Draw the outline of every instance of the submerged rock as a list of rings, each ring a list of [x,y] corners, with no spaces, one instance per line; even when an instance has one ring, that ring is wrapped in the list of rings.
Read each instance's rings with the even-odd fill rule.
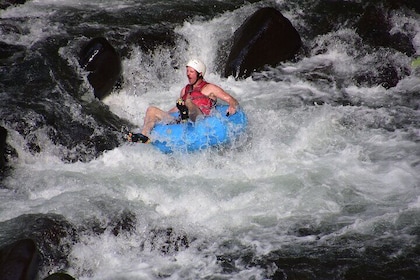
[[[69,53],[61,54],[60,49],[68,43],[68,39],[57,35],[38,42],[23,51],[19,50],[3,60],[4,65],[0,87],[3,91],[0,118],[4,127],[13,135],[15,131],[23,137],[23,141],[9,144],[24,146],[19,148],[35,155],[46,151],[51,152],[65,162],[88,161],[100,155],[105,151],[113,149],[123,143],[121,132],[122,126],[128,126],[128,122],[118,117],[104,104],[99,100],[90,96],[76,68],[69,64],[66,57],[73,57],[78,55]],[[53,144],[58,149],[50,149]],[[32,71],[27,69],[37,69]]]
[[[151,230],[149,234],[147,241],[148,244],[142,244],[150,248],[150,250],[158,251],[163,254],[173,254],[189,247],[190,242],[189,238],[186,234],[177,232],[172,228],[159,228]]]
[[[20,5],[25,3],[27,1],[25,0],[5,0],[0,2],[0,9],[5,9],[9,7],[9,6],[16,5]]]
[[[391,88],[397,85],[400,79],[398,71],[396,67],[389,63],[383,65],[379,65],[376,69],[373,69],[369,71],[364,72],[362,71],[355,76],[355,80],[358,84],[368,86],[380,85],[387,89]]]
[[[7,130],[3,127],[0,126],[0,173],[5,168],[6,164],[6,156],[5,158],[6,148]]]
[[[67,258],[72,245],[77,239],[76,229],[60,215],[50,214],[30,214],[28,215],[22,215],[16,218],[0,223],[0,227],[2,231],[0,242],[5,243],[0,245],[9,244],[17,244],[12,248],[18,248],[13,250],[17,259],[8,265],[14,265],[22,270],[28,268],[33,258],[35,261],[35,255],[39,253],[39,267],[53,266],[63,270],[68,265]],[[23,256],[25,260],[24,265],[20,264]],[[20,273],[27,273],[23,271]]]
[[[368,6],[365,11],[356,25],[356,30],[361,37],[368,43],[374,46],[380,46],[393,48],[408,55],[413,55],[415,51],[410,39],[407,35],[400,33],[391,34],[392,25],[388,17],[386,9],[373,6]]]
[[[41,262],[39,250],[34,240],[30,239],[22,239],[0,248],[0,280],[6,280],[37,279],[39,269]],[[74,280],[75,278],[65,273],[53,273],[43,280]]]
[[[5,280],[33,279],[35,279],[38,273],[39,255],[38,249],[35,243],[32,239],[22,239],[9,244],[4,247],[0,249],[0,279]]]
[[[71,276],[65,273],[55,273],[51,275],[44,279],[45,280],[74,280],[76,279]]]

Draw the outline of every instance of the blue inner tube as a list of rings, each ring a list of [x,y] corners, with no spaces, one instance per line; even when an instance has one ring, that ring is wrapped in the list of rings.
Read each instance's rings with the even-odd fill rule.
[[[191,122],[175,124],[157,124],[151,132],[152,145],[164,153],[171,153],[175,151],[188,152],[196,151],[223,144],[228,143],[236,138],[245,131],[247,124],[247,119],[245,114],[240,108],[234,115],[226,116],[228,105],[217,105],[210,115],[196,120],[196,122]],[[173,115],[178,117],[178,112]]]

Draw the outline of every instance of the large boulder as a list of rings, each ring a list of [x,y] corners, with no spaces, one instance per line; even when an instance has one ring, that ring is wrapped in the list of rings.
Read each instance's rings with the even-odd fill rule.
[[[237,78],[244,78],[251,75],[253,71],[259,70],[265,65],[270,65],[274,66],[280,62],[293,58],[300,49],[302,44],[300,36],[289,20],[282,15],[278,10],[270,7],[266,7],[259,10],[249,17],[235,32],[233,45],[227,61],[224,74],[226,78],[231,75]]]
[[[89,71],[88,78],[89,82],[94,90],[94,95],[100,100],[106,97],[110,93],[120,77],[122,70],[121,60],[120,57],[112,45],[108,42],[106,38],[100,37],[92,39],[82,47],[79,56],[79,63],[85,70]]]

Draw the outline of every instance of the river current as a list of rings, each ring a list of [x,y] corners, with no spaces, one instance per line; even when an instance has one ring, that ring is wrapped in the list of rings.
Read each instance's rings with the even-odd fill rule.
[[[1,89],[2,102],[8,102],[20,94],[19,73],[26,71],[35,76],[42,72],[48,78],[32,87],[34,96],[58,87],[64,93],[70,88],[78,92],[80,103],[64,102],[74,121],[93,123],[81,114],[81,106],[94,98],[84,72],[77,63],[77,54],[81,42],[96,36],[105,36],[122,55],[123,81],[103,102],[116,115],[140,127],[147,107],[153,105],[168,109],[172,107],[181,89],[187,82],[183,65],[191,56],[200,57],[207,65],[206,79],[220,86],[238,99],[249,120],[248,132],[229,146],[190,154],[163,154],[149,145],[123,144],[89,160],[68,162],[62,159],[63,154],[77,154],[81,147],[70,150],[51,141],[46,127],[35,130],[41,151],[36,153],[27,148],[26,138],[10,128],[8,141],[18,155],[10,160],[11,172],[3,181],[0,191],[0,222],[12,221],[22,214],[59,214],[80,231],[76,240],[70,240],[65,264],[50,262],[40,272],[40,280],[51,272],[64,271],[78,279],[368,279],[414,279],[420,274],[420,113],[420,69],[411,67],[411,62],[420,52],[420,15],[413,10],[402,7],[389,13],[393,33],[402,32],[411,38],[414,53],[407,54],[392,48],[368,46],[348,24],[348,18],[339,18],[334,28],[321,34],[311,34],[308,17],[320,12],[309,9],[316,1],[228,1],[98,1],[83,4],[74,0],[35,0],[0,11],[2,41],[24,47],[30,55],[42,57],[50,49],[39,47],[48,42],[60,45],[57,55],[67,64],[56,68],[41,62],[37,65],[21,65],[10,60],[7,67],[15,73]],[[230,38],[245,19],[260,7],[276,6],[301,34],[305,50],[296,59],[261,71],[246,79],[222,78],[222,69]],[[388,65],[395,66],[399,80],[393,87],[372,83],[380,75],[374,70]],[[107,225],[120,216],[130,217],[130,229],[116,235]],[[148,38],[157,33],[153,47],[146,49],[134,43],[136,34]],[[4,243],[10,240],[10,230],[0,229],[0,240]],[[28,114],[25,121],[36,123],[38,117]],[[65,68],[73,69],[77,76],[70,78]],[[73,81],[81,84],[78,88],[65,86]],[[0,120],[1,125],[11,128],[10,122]],[[359,82],[362,74],[373,78]],[[101,232],[94,230],[92,224],[104,228]],[[171,37],[172,43],[160,38]]]

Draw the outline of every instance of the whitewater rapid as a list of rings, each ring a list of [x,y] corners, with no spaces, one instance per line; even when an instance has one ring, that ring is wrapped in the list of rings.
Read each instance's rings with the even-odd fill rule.
[[[206,80],[222,87],[239,101],[249,120],[249,128],[241,138],[228,147],[187,154],[163,154],[149,145],[125,144],[88,162],[63,163],[57,155],[61,147],[54,144],[45,136],[45,151],[35,155],[22,148],[23,138],[17,133],[11,133],[10,140],[20,156],[13,161],[13,174],[5,179],[6,189],[0,189],[0,221],[6,221],[29,213],[53,213],[62,215],[77,228],[85,229],[70,249],[66,271],[79,279],[267,279],[281,268],[273,255],[295,258],[332,259],[346,250],[353,256],[376,256],[369,249],[389,252],[390,257],[398,258],[417,246],[420,211],[419,129],[418,94],[420,90],[420,74],[414,70],[391,89],[378,86],[355,85],[348,77],[368,67],[376,55],[355,49],[356,34],[354,30],[342,29],[317,38],[309,55],[296,62],[283,63],[243,80],[221,77],[218,50],[220,42],[228,39],[244,20],[259,5],[245,4],[238,9],[221,13],[210,19],[194,18],[175,26],[174,31],[179,37],[175,48],[164,46],[148,53],[129,45],[130,55],[123,58],[123,86],[103,101],[113,113],[141,127],[146,108],[151,104],[168,110],[173,107],[181,89],[186,83],[184,64],[191,56],[200,57],[208,65]],[[18,41],[29,46],[46,34],[66,32],[65,23],[50,25],[48,19],[54,8],[71,10],[79,1],[34,1],[6,11],[1,16],[24,14],[39,3],[50,7],[48,11],[36,10],[31,12],[29,23],[33,28]],[[127,212],[135,216],[133,229],[115,236],[109,229],[100,234],[88,229],[92,222],[106,227],[116,216]],[[77,61],[71,56],[76,44],[70,43],[61,49],[61,54],[73,68],[78,69]],[[295,26],[300,27],[299,15],[304,11],[289,9],[284,14]],[[391,57],[398,64],[409,63],[410,58],[395,52]],[[409,18],[401,18],[400,24],[410,24],[420,35],[420,24]],[[117,9],[127,8],[124,4],[108,1]],[[41,272],[42,277],[58,268],[50,267]],[[420,46],[417,34],[414,41],[418,54]],[[271,1],[275,7],[283,5],[283,1]],[[84,99],[94,98],[86,91]],[[94,3],[95,10],[104,4]],[[80,109],[74,108],[75,119]]]

